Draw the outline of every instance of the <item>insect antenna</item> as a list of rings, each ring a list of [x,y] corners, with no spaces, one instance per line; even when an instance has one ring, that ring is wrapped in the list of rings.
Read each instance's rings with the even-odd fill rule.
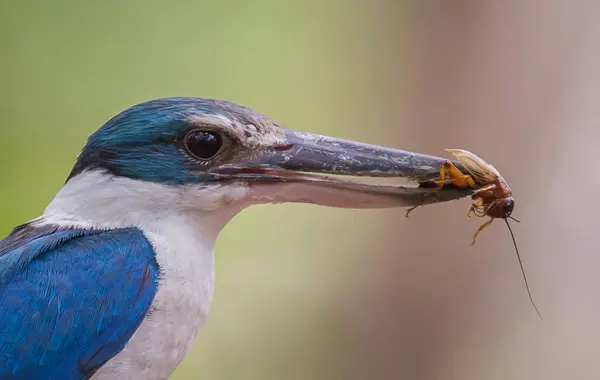
[[[515,218],[511,216],[509,216],[509,218],[518,223],[520,223],[520,220],[518,220]]]
[[[515,248],[516,253],[522,273],[528,294],[531,302],[541,320],[543,320],[543,319],[532,297],[532,296],[526,276],[523,265],[517,245],[515,237],[513,232],[508,221],[508,219],[504,219],[511,235],[512,240]]]

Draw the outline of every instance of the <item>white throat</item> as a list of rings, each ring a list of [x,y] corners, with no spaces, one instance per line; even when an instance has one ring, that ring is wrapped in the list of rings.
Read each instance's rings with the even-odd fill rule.
[[[205,323],[213,296],[214,270],[214,248],[218,234],[230,219],[247,205],[248,187],[241,185],[224,187],[216,185],[209,186],[195,185],[177,187],[117,177],[97,171],[81,173],[65,185],[40,218],[35,223],[102,229],[137,227],[143,232],[153,245],[161,273],[158,291],[152,305],[152,313],[144,321],[124,350],[102,367],[93,378],[98,379],[163,379],[168,377],[184,357],[201,326]]]
[[[234,186],[200,185],[172,186],[115,176],[99,171],[83,172],[65,184],[47,208],[42,218],[46,222],[74,225],[91,228],[109,229],[127,227],[135,227],[155,233],[157,228],[164,226],[164,219],[179,216],[193,216],[207,233],[216,235],[235,214],[248,205],[243,202],[248,193],[248,187],[241,185]]]

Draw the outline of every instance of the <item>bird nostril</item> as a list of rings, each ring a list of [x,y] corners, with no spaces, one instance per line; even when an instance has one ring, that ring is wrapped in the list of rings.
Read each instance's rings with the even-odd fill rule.
[[[274,150],[279,151],[284,151],[289,150],[295,145],[291,144],[282,144],[284,145],[279,145],[274,147]]]

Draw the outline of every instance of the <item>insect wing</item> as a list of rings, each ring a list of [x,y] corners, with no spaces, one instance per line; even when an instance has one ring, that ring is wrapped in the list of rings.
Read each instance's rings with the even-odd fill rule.
[[[478,182],[486,184],[494,182],[497,178],[501,178],[501,176],[495,168],[474,154],[468,151],[460,149],[444,149],[451,153],[467,170]]]

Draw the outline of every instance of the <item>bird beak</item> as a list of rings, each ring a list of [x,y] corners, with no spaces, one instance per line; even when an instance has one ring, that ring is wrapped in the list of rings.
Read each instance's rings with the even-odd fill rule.
[[[224,178],[247,182],[250,186],[250,196],[256,203],[289,202],[310,203],[334,207],[357,208],[406,207],[453,200],[470,195],[470,191],[451,187],[431,194],[432,180],[439,179],[440,167],[447,159],[422,154],[302,132],[285,130],[285,143],[263,149],[259,154],[214,168],[210,172],[214,175]],[[386,179],[398,182],[386,185],[382,183]],[[462,168],[461,164],[452,161],[458,168]]]

